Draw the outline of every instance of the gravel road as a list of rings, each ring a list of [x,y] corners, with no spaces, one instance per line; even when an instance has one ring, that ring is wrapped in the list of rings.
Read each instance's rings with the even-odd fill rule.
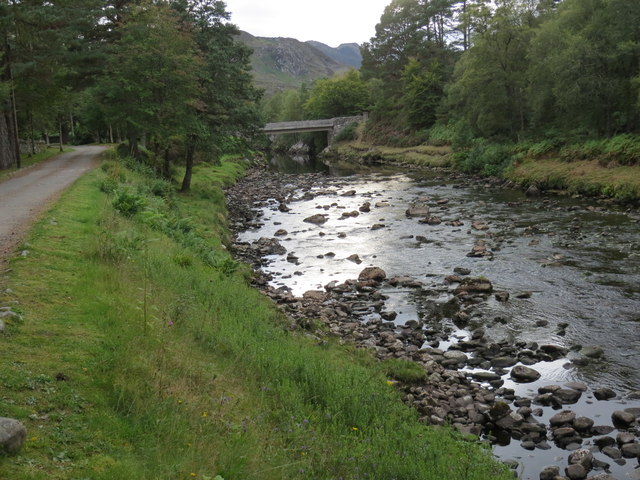
[[[99,146],[81,146],[75,148],[73,152],[65,153],[34,167],[29,168],[0,184],[0,262],[5,261],[22,239],[24,234],[33,224],[41,213],[68,187],[85,172],[96,166],[99,155],[106,148]]]

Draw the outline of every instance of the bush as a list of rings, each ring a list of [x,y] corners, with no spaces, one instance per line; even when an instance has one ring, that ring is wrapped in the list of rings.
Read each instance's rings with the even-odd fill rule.
[[[436,146],[452,145],[454,140],[455,132],[453,126],[449,125],[435,124],[428,132],[428,139],[430,144]]]
[[[358,122],[352,122],[344,127],[336,136],[335,139],[336,142],[351,141],[355,140],[357,137],[357,133],[356,131],[358,126]]]
[[[132,216],[142,210],[146,204],[145,199],[141,196],[132,192],[127,189],[120,189],[115,192],[115,197],[113,201],[113,205],[115,209],[125,216]]]
[[[510,145],[491,144],[483,139],[476,139],[472,141],[472,146],[468,151],[458,152],[454,155],[454,165],[465,173],[477,173],[488,176],[500,176],[512,164],[514,147]]]

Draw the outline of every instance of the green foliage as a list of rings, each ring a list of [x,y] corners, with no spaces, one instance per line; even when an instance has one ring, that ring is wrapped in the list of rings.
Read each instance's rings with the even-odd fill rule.
[[[322,79],[317,81],[311,90],[309,98],[304,105],[305,110],[311,118],[330,118],[342,116],[351,116],[359,114],[369,109],[370,101],[369,91],[367,85],[362,79],[359,72],[352,69],[343,76],[332,79]]]
[[[488,176],[500,176],[511,164],[513,160],[513,146],[500,144],[492,144],[478,138],[467,151],[459,152],[454,156],[454,164],[461,170],[467,173],[477,173]]]
[[[146,204],[145,199],[139,195],[131,191],[127,188],[120,188],[114,192],[113,207],[124,216],[132,216],[141,211]]]
[[[455,134],[454,129],[451,125],[436,124],[429,129],[428,134],[428,139],[429,143],[436,146],[449,145],[453,143]]]
[[[352,122],[346,126],[336,135],[334,139],[336,142],[349,141],[355,140],[357,137],[357,132],[358,122]]]

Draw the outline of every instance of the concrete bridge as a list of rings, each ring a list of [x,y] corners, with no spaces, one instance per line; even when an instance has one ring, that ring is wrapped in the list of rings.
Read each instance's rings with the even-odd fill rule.
[[[368,116],[366,113],[362,115],[347,117],[336,117],[331,119],[313,120],[287,122],[271,123],[267,124],[262,130],[266,135],[274,135],[296,133],[306,133],[311,132],[326,131],[328,135],[328,144],[332,144],[336,135],[348,125],[352,123],[366,121]]]

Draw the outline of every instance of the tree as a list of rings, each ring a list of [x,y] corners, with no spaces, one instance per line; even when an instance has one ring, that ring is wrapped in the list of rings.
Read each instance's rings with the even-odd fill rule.
[[[193,38],[181,29],[178,15],[168,5],[160,3],[146,3],[133,8],[123,18],[124,23],[120,28],[120,36],[111,47],[105,76],[100,79],[96,92],[109,121],[127,132],[130,155],[139,157],[138,142],[144,133],[150,137],[156,154],[167,151],[169,137],[186,131],[189,124],[191,110],[199,97],[198,74],[201,64]]]
[[[352,69],[342,76],[331,79],[322,79],[317,81],[311,91],[310,97],[305,104],[305,110],[311,118],[331,118],[341,116],[349,116],[356,115],[368,110],[370,106],[370,100],[368,87],[357,70]]]
[[[415,59],[411,59],[405,68],[403,74],[404,91],[402,99],[402,104],[407,116],[409,125],[416,130],[429,128],[436,122],[436,113],[442,99],[444,86],[441,70],[441,67],[436,61],[426,66],[423,65]]]
[[[462,57],[456,66],[453,83],[448,87],[448,104],[451,117],[465,120],[477,134],[487,137],[504,136],[515,138],[522,135],[528,124],[527,105],[527,73],[528,65],[527,56],[533,32],[530,20],[533,12],[516,0],[503,0],[499,5],[484,32],[478,34],[474,45]]]

